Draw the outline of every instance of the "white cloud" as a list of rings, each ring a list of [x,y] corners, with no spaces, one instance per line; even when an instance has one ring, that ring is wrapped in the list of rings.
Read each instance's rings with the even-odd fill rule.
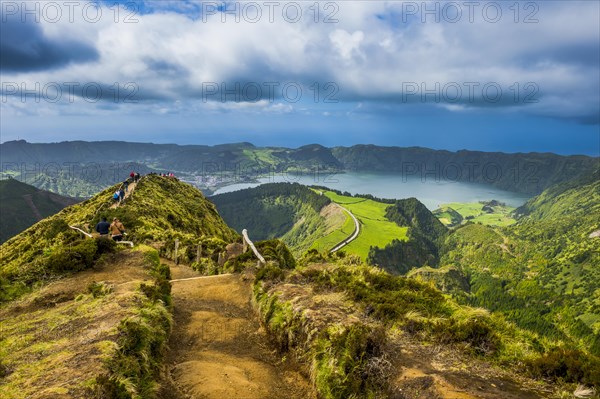
[[[61,69],[26,73],[5,73],[3,80],[32,83],[39,82],[98,82],[108,85],[131,82],[138,84],[141,102],[200,100],[205,83],[256,83],[295,81],[308,87],[315,82],[335,81],[339,87],[341,98],[350,101],[402,101],[407,81],[430,87],[456,82],[498,83],[507,92],[516,81],[522,86],[531,81],[539,86],[539,103],[523,107],[526,112],[577,118],[598,112],[598,15],[599,3],[595,2],[539,2],[538,23],[525,24],[521,20],[532,10],[522,10],[517,24],[507,5],[503,19],[497,23],[488,23],[476,12],[476,22],[470,23],[465,14],[459,23],[422,23],[417,19],[405,24],[400,14],[405,3],[377,1],[333,2],[335,8],[319,10],[319,22],[314,23],[313,3],[302,3],[304,19],[295,23],[286,22],[281,13],[281,6],[275,13],[275,21],[270,23],[266,8],[259,23],[229,21],[223,24],[219,13],[205,18],[192,18],[173,10],[196,12],[198,7],[188,2],[180,5],[147,3],[161,12],[136,16],[138,23],[117,23],[107,17],[96,23],[89,23],[79,16],[75,22],[40,23],[46,36],[53,40],[76,37],[96,48],[99,54],[97,61],[69,65]],[[261,108],[266,111],[277,109],[276,105],[263,106],[239,103],[228,105],[214,105],[213,110]],[[481,104],[460,102],[446,106],[450,110],[459,110]],[[338,23],[323,23],[322,19],[333,13]],[[103,14],[110,16],[112,11],[105,5]]]
[[[338,29],[329,34],[329,38],[333,46],[337,51],[339,55],[343,60],[348,61],[355,56],[365,58],[360,49],[360,45],[364,38],[364,33],[361,31],[356,31],[351,34],[344,30]]]

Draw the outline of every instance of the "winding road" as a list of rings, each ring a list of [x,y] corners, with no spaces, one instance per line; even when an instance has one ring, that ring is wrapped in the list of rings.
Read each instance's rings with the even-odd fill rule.
[[[360,224],[357,218],[347,209],[338,204],[335,204],[339,207],[344,211],[353,219],[355,226],[354,232],[347,238],[338,244],[332,249],[331,248],[330,253],[333,253],[339,250],[357,238],[360,232]]]

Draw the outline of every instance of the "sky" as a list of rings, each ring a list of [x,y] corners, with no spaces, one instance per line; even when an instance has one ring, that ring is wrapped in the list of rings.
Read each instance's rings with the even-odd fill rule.
[[[245,141],[260,145],[296,147],[314,142],[328,146],[362,144],[428,147],[438,149],[600,155],[600,1],[248,1],[243,2],[191,1],[73,1],[29,2],[0,0],[0,142],[20,139],[35,142],[118,140],[186,144],[214,144]]]

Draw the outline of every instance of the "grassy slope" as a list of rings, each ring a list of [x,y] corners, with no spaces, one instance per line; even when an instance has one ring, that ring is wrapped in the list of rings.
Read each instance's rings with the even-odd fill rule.
[[[408,227],[401,227],[385,218],[385,211],[390,205],[374,201],[370,199],[357,198],[340,195],[326,190],[323,194],[347,209],[355,215],[361,225],[361,231],[358,237],[352,242],[342,249],[346,252],[359,255],[364,261],[367,257],[371,246],[376,246],[383,247],[395,239],[402,240],[406,240],[407,236]],[[351,218],[348,216],[344,224],[340,230],[333,232],[329,235],[318,240],[313,244],[313,248],[322,249],[329,249],[350,235],[354,230],[354,224]]]
[[[166,340],[170,327],[170,317],[167,310],[169,285],[161,293],[165,301],[157,302],[147,293],[160,292],[154,289],[158,276],[163,279],[168,276],[158,273],[157,252],[150,247],[134,251],[125,251],[105,258],[97,264],[95,270],[81,273],[53,283],[0,308],[2,331],[0,338],[0,351],[3,399],[22,399],[36,397],[116,397],[115,392],[138,393],[144,397],[151,397],[157,365],[165,349]],[[135,332],[128,326],[134,319],[139,326]],[[139,368],[131,367],[143,357],[147,360],[138,362]],[[129,341],[140,342],[135,348],[130,345]]]
[[[391,205],[372,200],[341,195],[334,192],[311,189],[298,184],[274,183],[236,192],[223,194],[211,197],[226,221],[238,231],[247,227],[251,237],[258,240],[280,238],[299,256],[308,249],[316,249],[325,253],[353,233],[355,227],[352,218],[338,207],[325,210],[327,198],[352,212],[361,224],[361,232],[357,239],[344,248],[345,252],[358,255],[365,261],[371,246],[383,247],[394,239],[405,240],[407,235],[408,227],[401,227],[385,218],[386,209]],[[323,192],[324,198],[314,193],[318,192]]]
[[[299,256],[305,252],[331,228],[337,229],[339,226],[339,221],[335,218],[324,216],[322,212],[317,213],[308,204],[303,204],[300,209],[299,213],[303,215],[288,232],[281,236],[281,240],[293,249],[294,255]]]
[[[19,182],[15,179],[0,180],[0,243],[4,242],[10,238],[36,223],[38,219],[27,202],[25,200],[24,196],[30,196],[33,203],[43,218],[58,212],[66,206],[75,204],[77,200],[40,190],[27,184]]]
[[[342,223],[337,226],[337,228],[333,229],[328,233],[322,236],[317,238],[313,243],[310,248],[312,249],[316,249],[321,252],[326,252],[332,249],[336,245],[352,234],[355,228],[355,225],[353,220],[347,213],[342,211],[343,213],[343,219]],[[348,250],[347,246],[344,250]]]
[[[411,278],[395,277],[375,268],[329,260],[337,264],[310,264],[287,273],[270,264],[256,276],[254,296],[260,315],[267,329],[275,338],[283,350],[299,357],[310,369],[310,375],[319,394],[327,399],[355,397],[402,397],[410,385],[402,386],[411,376],[396,374],[395,367],[404,366],[411,356],[418,357],[421,362],[445,363],[443,352],[451,353],[453,374],[459,380],[472,378],[483,372],[481,366],[488,368],[486,380],[503,375],[501,388],[494,387],[481,388],[464,381],[462,387],[478,396],[483,393],[488,397],[505,397],[502,392],[509,386],[507,378],[521,378],[526,375],[541,379],[548,377],[557,380],[558,375],[543,375],[545,368],[561,367],[557,361],[545,362],[546,355],[542,354],[552,346],[543,347],[534,334],[518,328],[498,315],[492,315],[483,309],[459,305],[428,284]],[[584,369],[578,377],[574,373],[565,379],[571,383],[581,381],[591,384],[600,384],[600,377],[594,372],[599,360],[572,354],[561,372]],[[442,397],[435,394],[446,393],[447,385],[428,391],[428,386],[421,381],[421,394],[427,397]],[[404,351],[395,359],[394,349],[411,347],[411,351]],[[427,346],[436,345],[435,354],[428,358]],[[511,398],[538,397],[532,394],[522,393]],[[527,386],[540,386],[541,381],[528,380]],[[463,372],[456,372],[459,358]],[[504,370],[490,368],[489,363],[499,366]],[[490,388],[496,392],[481,392]]]
[[[193,256],[196,252],[196,244],[202,241],[219,240],[223,242],[229,242],[237,238],[237,234],[227,226],[218,214],[213,204],[206,200],[200,191],[189,185],[175,180],[158,176],[146,176],[139,183],[136,189],[123,205],[115,209],[109,209],[112,202],[112,194],[117,186],[110,187],[97,195],[81,203],[64,209],[59,213],[37,223],[25,231],[9,240],[0,246],[0,298],[5,300],[32,288],[37,283],[62,272],[49,267],[50,261],[61,260],[64,256],[79,257],[75,251],[71,256],[71,249],[76,247],[81,239],[81,234],[68,227],[73,225],[92,229],[103,215],[110,219],[115,216],[121,219],[129,234],[128,238],[140,243],[146,242],[156,242],[162,255],[173,251],[175,238],[180,240],[179,254]]]
[[[259,166],[270,165],[276,167],[280,161],[277,157],[273,156],[275,149],[271,148],[249,148],[243,150],[243,154],[250,160],[255,161]]]
[[[0,377],[11,398],[33,397],[37,393],[44,395],[60,395],[73,394],[79,397],[128,398],[152,398],[156,388],[155,379],[170,327],[168,269],[159,264],[159,251],[168,254],[175,238],[180,240],[180,254],[186,256],[188,243],[195,255],[196,244],[200,242],[210,251],[216,246],[223,249],[225,243],[237,239],[237,234],[223,222],[212,203],[206,201],[200,191],[178,180],[148,175],[142,179],[133,193],[119,208],[111,209],[113,186],[82,203],[66,208],[57,214],[41,221],[1,246],[0,281],[2,331],[0,337]],[[156,247],[138,246],[140,251],[127,251],[114,255],[109,255],[112,241],[84,238],[68,226],[77,225],[85,229],[95,224],[101,215],[121,218],[136,244],[146,242]]]
[[[326,197],[320,196],[308,188],[300,184],[278,183],[262,185],[258,187],[214,196],[209,199],[216,204],[220,213],[228,224],[239,232],[246,228],[252,240],[260,240],[280,238],[299,256],[311,246],[315,240],[326,234],[338,220],[329,212],[325,212],[330,202]]]
[[[434,213],[446,226],[453,225],[451,212],[448,211],[449,208],[459,213],[465,222],[467,217],[470,217],[469,221],[486,225],[503,226],[509,226],[517,221],[511,216],[515,208],[507,206],[495,206],[492,213],[487,213],[482,210],[483,204],[478,202],[472,203],[454,203],[442,204],[438,210],[434,211]]]

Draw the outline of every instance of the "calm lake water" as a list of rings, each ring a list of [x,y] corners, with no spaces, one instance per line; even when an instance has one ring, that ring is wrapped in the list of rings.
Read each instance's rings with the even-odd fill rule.
[[[530,197],[524,194],[511,192],[499,189],[489,185],[475,183],[444,181],[435,181],[435,179],[428,179],[423,181],[419,178],[407,177],[397,174],[384,174],[352,172],[338,174],[317,176],[309,175],[275,174],[258,179],[259,183],[238,183],[229,185],[216,190],[214,195],[255,187],[261,184],[279,182],[295,182],[307,185],[319,185],[342,191],[347,191],[353,194],[370,194],[380,198],[399,199],[411,197],[416,197],[431,210],[437,209],[440,204],[452,202],[474,202],[494,199],[516,207],[527,201]]]

